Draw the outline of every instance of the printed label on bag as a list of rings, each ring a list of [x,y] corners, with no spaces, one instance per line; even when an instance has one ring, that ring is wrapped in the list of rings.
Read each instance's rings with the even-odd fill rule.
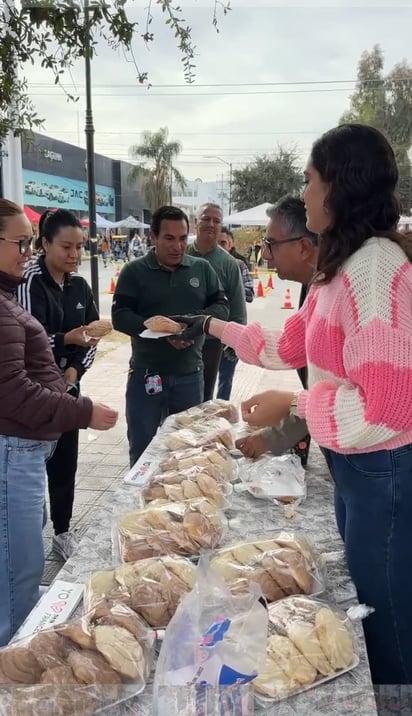
[[[83,596],[84,584],[73,583],[60,580],[56,580],[36,605],[12,640],[13,641],[32,635],[42,630],[67,621],[80,602]]]

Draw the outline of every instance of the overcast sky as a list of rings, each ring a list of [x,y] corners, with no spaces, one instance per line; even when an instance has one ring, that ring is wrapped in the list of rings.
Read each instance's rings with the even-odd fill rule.
[[[383,47],[387,71],[404,58],[412,63],[412,2],[397,2],[397,8],[382,2],[330,2],[310,6],[308,2],[289,2],[287,8],[276,2],[261,0],[252,6],[241,0],[232,0],[232,10],[227,16],[219,15],[219,35],[212,26],[212,0],[182,4],[185,16],[193,30],[193,38],[197,47],[196,80],[192,86],[185,86],[182,66],[172,33],[164,24],[160,13],[156,11],[151,29],[156,35],[148,50],[137,34],[134,43],[134,52],[139,68],[148,72],[152,87],[148,90],[137,85],[135,64],[122,51],[114,52],[101,44],[92,68],[94,95],[95,151],[116,158],[127,159],[129,147],[139,141],[141,131],[168,126],[172,138],[182,141],[183,149],[178,166],[187,179],[215,180],[228,170],[214,155],[240,168],[257,154],[271,151],[278,143],[296,148],[303,167],[313,139],[334,125],[348,106],[361,53],[377,43]],[[74,93],[72,78],[81,98],[76,105],[68,103],[47,72],[37,68],[27,71],[31,95],[41,116],[46,118],[44,132],[59,139],[84,146],[84,84],[83,65],[78,65],[66,79],[67,88]],[[147,0],[128,3],[128,12],[131,19],[140,21],[143,33]]]

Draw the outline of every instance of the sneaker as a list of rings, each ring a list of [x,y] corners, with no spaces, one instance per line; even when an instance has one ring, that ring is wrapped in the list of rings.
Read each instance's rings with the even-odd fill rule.
[[[65,560],[69,559],[78,547],[80,540],[78,536],[74,532],[67,532],[56,535],[53,536],[52,546],[54,551],[58,554]]]

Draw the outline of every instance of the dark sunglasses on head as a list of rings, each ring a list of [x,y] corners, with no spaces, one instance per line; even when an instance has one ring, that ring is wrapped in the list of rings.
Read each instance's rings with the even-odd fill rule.
[[[29,238],[28,238],[13,240],[15,239],[9,239],[5,237],[0,237],[0,240],[3,240],[10,243],[17,244],[18,244],[20,254],[23,255],[31,248],[34,238],[33,236]]]

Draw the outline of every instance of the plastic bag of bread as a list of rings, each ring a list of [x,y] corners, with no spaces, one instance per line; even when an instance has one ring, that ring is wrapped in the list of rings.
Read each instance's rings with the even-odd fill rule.
[[[228,449],[233,449],[234,445],[230,422],[223,418],[210,418],[212,419],[194,421],[189,428],[182,428],[163,435],[164,444],[167,449],[173,451],[189,447],[198,447],[213,442],[219,442]]]
[[[182,596],[192,589],[195,581],[195,566],[191,561],[182,557],[165,556],[147,559],[121,565],[112,570],[105,572],[98,572],[91,575],[86,585],[84,599],[85,609],[89,610],[121,594],[121,601],[142,617],[151,626],[155,628],[166,627],[173,615]],[[110,591],[110,584],[114,585]]]
[[[40,716],[51,714],[58,716],[89,715],[109,706],[113,706],[140,693],[144,688],[152,666],[154,641],[153,633],[135,613],[124,605],[114,602],[97,608],[82,617],[36,633],[0,650],[0,698],[8,716]]]
[[[325,586],[324,570],[320,556],[312,545],[305,537],[282,531],[277,537],[245,543],[239,543],[217,551],[211,561],[211,565],[235,592],[243,589],[245,585],[254,582],[259,584],[263,594],[269,603],[274,602],[287,596],[297,594],[319,594],[324,590]]]
[[[194,589],[183,597],[165,633],[157,664],[154,683],[154,713],[171,716],[202,714],[246,714],[240,707],[240,694],[236,694],[236,688],[252,680],[264,663],[268,626],[268,617],[259,588],[254,584],[243,594],[233,595],[209,564],[207,556],[203,555],[199,561]],[[208,698],[208,707],[206,712],[206,695],[204,690],[213,686],[214,694],[213,708]],[[191,696],[195,696],[191,711],[189,705]],[[223,687],[226,687],[228,697],[225,701]],[[229,704],[236,704],[237,708],[229,709]],[[235,695],[234,702],[230,700],[229,694]]]
[[[201,549],[213,549],[219,545],[223,536],[225,520],[223,515],[216,506],[204,498],[182,502],[173,502],[155,501],[145,508],[124,514],[118,517],[114,528],[114,546],[118,548],[118,555],[121,562],[130,562],[158,555],[176,554],[181,555],[198,555]]]
[[[237,423],[239,419],[239,412],[236,406],[229,401],[216,398],[193,407],[169,417],[167,420],[174,422],[175,426],[180,427],[191,427],[193,423],[199,420],[207,420],[211,418],[224,418],[231,423]]]
[[[159,467],[159,472],[180,471],[193,467],[207,467],[212,466],[216,467],[223,478],[229,481],[234,481],[237,477],[237,468],[235,462],[225,447],[220,443],[212,443],[196,448],[187,448],[176,451],[169,457],[160,462]]]
[[[289,454],[277,457],[270,455],[265,455],[255,460],[242,457],[238,462],[239,477],[248,492],[257,498],[273,500],[283,504],[292,503],[298,503],[306,498],[306,488],[305,471],[298,456]]]
[[[276,700],[286,698],[304,690],[317,686],[356,667],[359,661],[357,641],[350,620],[345,613],[332,606],[317,600],[301,596],[287,598],[269,606],[269,635],[267,643],[267,654],[265,666],[252,684],[256,694]]]
[[[182,470],[173,470],[152,476],[142,488],[141,497],[146,504],[158,499],[163,499],[173,501],[183,501],[189,499],[196,499],[204,497],[220,508],[226,508],[230,506],[230,496],[232,492],[232,487],[222,475],[218,467],[211,464],[204,467],[195,466]]]

